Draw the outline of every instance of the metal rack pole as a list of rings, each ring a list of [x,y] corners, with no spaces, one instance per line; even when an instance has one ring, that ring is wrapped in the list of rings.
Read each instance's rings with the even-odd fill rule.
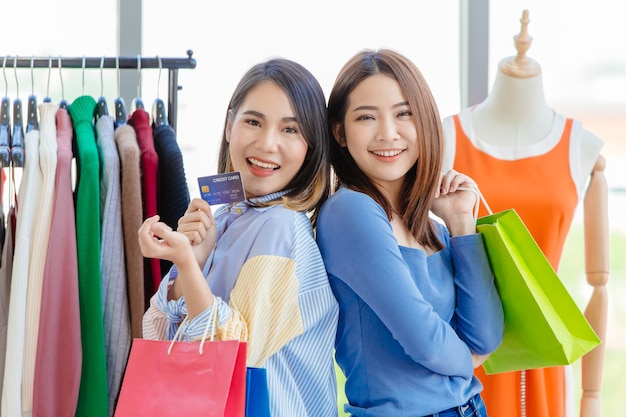
[[[176,130],[178,95],[179,88],[178,81],[178,69],[195,69],[196,61],[192,56],[194,51],[188,50],[186,58],[132,56],[108,57],[45,57],[7,56],[5,62],[6,67],[27,68],[59,68],[90,69],[94,68],[141,69],[168,69],[168,123]]]

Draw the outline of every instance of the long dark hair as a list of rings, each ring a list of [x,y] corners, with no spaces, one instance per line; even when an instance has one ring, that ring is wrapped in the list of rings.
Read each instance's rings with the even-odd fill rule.
[[[328,198],[330,190],[330,177],[329,138],[325,96],[319,83],[313,75],[300,64],[284,58],[276,58],[258,64],[249,69],[239,82],[229,102],[219,153],[218,173],[231,172],[233,168],[229,152],[229,144],[227,140],[227,131],[230,121],[236,114],[239,107],[251,89],[262,82],[271,81],[275,83],[285,92],[294,110],[297,121],[308,147],[304,162],[300,170],[287,186],[288,193],[279,201],[271,202],[269,204],[283,203],[286,207],[299,211],[308,211],[314,225],[320,205]]]
[[[418,134],[418,161],[407,173],[404,179],[400,211],[402,220],[417,240],[424,245],[436,249],[442,249],[442,244],[436,235],[434,226],[429,218],[429,210],[438,186],[443,156],[443,132],[439,112],[429,87],[418,68],[406,57],[392,50],[383,49],[377,50],[363,50],[351,58],[340,71],[329,97],[328,109],[330,130],[338,135],[330,140],[331,163],[336,176],[335,189],[343,185],[369,195],[383,207],[389,219],[393,216],[391,204],[358,166],[346,148],[340,144],[345,138],[344,124],[351,92],[366,78],[378,74],[384,74],[391,77],[397,81],[412,111],[414,121]]]

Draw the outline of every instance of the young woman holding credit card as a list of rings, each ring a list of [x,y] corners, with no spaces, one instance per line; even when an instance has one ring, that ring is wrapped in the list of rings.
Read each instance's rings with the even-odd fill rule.
[[[353,416],[407,417],[438,416],[487,416],[480,394],[481,384],[472,371],[500,344],[503,333],[503,311],[480,234],[476,232],[474,208],[478,198],[472,178],[452,170],[442,175],[443,139],[440,117],[428,85],[415,65],[405,57],[391,50],[358,52],[340,71],[329,97],[328,111],[331,131],[331,162],[336,174],[336,191],[325,203],[318,216],[317,238],[340,309],[335,358],[346,376],[345,391],[348,402],[344,409]],[[431,218],[431,212],[443,221]]]
[[[156,216],[146,220],[139,231],[139,240],[144,256],[170,260],[175,265],[164,278],[144,317],[144,338],[172,338],[181,323],[184,340],[199,340],[213,311],[218,310],[218,340],[237,339],[247,342],[248,366],[266,368],[270,395],[271,416],[276,417],[310,416],[328,417],[337,415],[333,350],[338,310],[314,236],[312,224],[316,220],[318,208],[328,196],[330,171],[325,99],[322,88],[310,72],[295,62],[284,59],[273,59],[252,67],[239,82],[229,103],[220,147],[218,173],[239,172],[243,181],[245,200],[220,206],[213,215],[210,205],[202,199],[192,200],[186,213],[179,221],[177,231],[173,231]]]

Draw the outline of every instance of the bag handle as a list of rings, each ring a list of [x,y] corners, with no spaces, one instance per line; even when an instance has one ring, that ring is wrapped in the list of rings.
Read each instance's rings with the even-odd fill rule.
[[[209,326],[211,326],[210,341],[213,342],[215,335],[217,326],[218,314],[217,301],[217,297],[214,296],[212,307],[212,316],[208,319],[204,330],[199,348],[200,355],[203,355],[203,350],[204,344],[206,340],[206,336],[209,331]],[[169,356],[173,348],[175,342],[177,342],[180,336],[183,325],[189,321],[188,316],[186,316],[179,326],[172,340],[168,349],[168,354]]]
[[[484,197],[476,185],[473,187],[458,187],[457,190],[469,191],[475,194],[476,198],[476,203],[474,209],[474,218],[478,220],[478,214],[481,201],[490,215],[494,214],[491,209],[487,203]]]

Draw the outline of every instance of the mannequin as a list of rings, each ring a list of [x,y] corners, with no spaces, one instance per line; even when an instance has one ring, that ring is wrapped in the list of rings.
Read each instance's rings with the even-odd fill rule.
[[[453,168],[474,177],[494,212],[513,207],[517,210],[553,266],[557,270],[566,235],[577,203],[584,198],[585,265],[587,281],[594,289],[585,311],[585,316],[601,340],[605,342],[608,310],[607,282],[609,269],[607,188],[604,176],[605,160],[600,154],[603,141],[579,123],[555,112],[546,102],[543,91],[540,64],[526,56],[532,39],[528,34],[528,11],[524,9],[520,33],[514,37],[518,55],[501,60],[491,93],[483,102],[444,119],[445,150],[443,172]],[[560,417],[573,415],[567,396],[566,369],[560,367],[490,375],[485,375],[481,367],[476,371],[483,385],[488,413],[501,417]],[[600,395],[605,348],[603,343],[582,358],[582,396],[580,406],[580,417],[600,417]],[[485,159],[494,162],[490,173],[483,163]],[[494,175],[493,168],[501,166],[508,167]],[[523,178],[523,191],[516,182]],[[467,157],[468,150],[478,158]],[[499,182],[498,189],[488,187]],[[546,198],[535,195],[542,192]],[[560,206],[555,210],[551,204]],[[558,160],[560,165],[551,165]]]

